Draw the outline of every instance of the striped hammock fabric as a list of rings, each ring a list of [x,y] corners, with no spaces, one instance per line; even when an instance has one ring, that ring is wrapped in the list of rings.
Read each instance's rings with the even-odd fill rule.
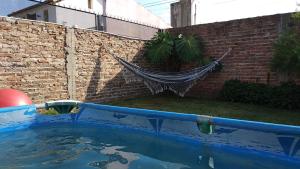
[[[128,70],[123,72],[123,75],[127,83],[135,81],[141,81],[148,87],[152,94],[156,94],[164,91],[169,90],[182,97],[189,91],[190,88],[196,84],[198,80],[204,79],[207,75],[209,73],[215,70],[215,68],[219,65],[221,60],[227,55],[231,52],[231,48],[226,52],[218,59],[204,66],[199,67],[188,71],[178,72],[160,72],[148,70],[142,68],[134,64],[128,62],[115,54],[111,51],[106,49],[118,62],[124,66]]]

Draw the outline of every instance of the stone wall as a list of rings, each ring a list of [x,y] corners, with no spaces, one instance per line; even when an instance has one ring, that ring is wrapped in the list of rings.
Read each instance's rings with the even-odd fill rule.
[[[119,98],[125,98],[148,94],[143,84],[139,83],[126,84],[122,76],[122,71],[123,67],[119,65],[109,53],[100,46],[104,44],[124,58],[138,63],[142,65],[144,61],[140,54],[144,41],[121,37],[96,31],[80,29],[70,29],[57,24],[33,21],[4,17],[0,17],[0,88],[12,88],[24,91],[30,96],[34,103],[40,103],[51,100],[66,99],[75,99],[85,101],[101,102]]]
[[[68,28],[57,24],[4,17],[0,17],[0,88],[13,88],[21,90],[27,93],[35,103],[39,103],[51,100],[66,99],[74,99],[84,101],[100,102],[149,94],[148,90],[140,81],[126,84],[122,74],[124,69],[103,47],[103,45],[118,55],[143,67],[148,66],[142,56],[144,41],[135,39],[117,36],[97,31]],[[176,34],[195,35],[201,37],[206,45],[206,56],[219,57],[230,48],[234,49],[223,61],[223,70],[218,73],[213,73],[196,85],[189,94],[195,96],[216,96],[226,80],[232,79],[260,83],[279,84],[281,78],[275,73],[270,71],[270,61],[272,57],[272,46],[286,23],[286,15],[268,16],[193,26],[166,30]],[[300,85],[300,80],[296,80]]]
[[[244,81],[260,83],[268,83],[272,85],[276,85],[280,83],[281,79],[276,73],[270,71],[270,63],[272,56],[273,50],[272,46],[282,30],[288,22],[289,14],[285,14],[283,15],[276,15],[252,18],[216,23],[205,24],[179,28],[169,29],[168,31],[174,34],[194,35],[203,39],[206,47],[206,56],[217,58],[219,57],[230,48],[232,48],[232,52],[223,61],[223,70],[219,73],[213,73],[204,80],[200,81],[196,86],[195,85],[189,94],[195,96],[205,96],[216,97],[226,80],[233,79],[238,79]],[[297,83],[300,83],[300,79],[296,79]]]
[[[78,30],[75,31],[76,39],[76,47],[77,65],[76,85],[77,93],[77,98],[80,100],[85,100],[95,102],[111,100],[118,98],[125,98],[148,94],[149,94],[144,84],[135,82],[126,84],[122,74],[123,68],[102,46],[103,45],[117,55],[128,61],[130,61],[142,66],[145,65],[145,61],[142,57],[141,53],[144,43],[143,41],[114,36],[95,31]]]
[[[67,82],[64,51],[65,39],[65,28],[59,25],[49,24],[38,22],[34,22],[22,20],[18,20],[2,17],[4,18],[0,18],[0,88],[14,88],[26,92],[36,104],[47,100],[62,99],[68,98],[67,89]]]

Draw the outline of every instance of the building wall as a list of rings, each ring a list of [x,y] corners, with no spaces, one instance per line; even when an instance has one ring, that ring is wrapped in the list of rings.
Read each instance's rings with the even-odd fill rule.
[[[93,12],[99,14],[103,14],[103,1],[105,0],[92,0],[92,9],[89,9],[88,6],[88,0],[64,0],[62,1],[57,3],[57,5],[62,6],[64,6],[76,9],[80,9],[86,11]]]
[[[122,74],[123,68],[103,47],[103,45],[112,50],[117,54],[125,59],[136,63],[142,66],[146,62],[141,54],[141,50],[144,44],[144,41],[121,37],[97,31],[80,29],[75,29],[66,33],[68,29],[62,25],[4,17],[0,17],[0,88],[12,88],[21,90],[28,94],[34,103],[40,103],[51,100],[68,99],[72,95],[76,99],[83,101],[101,102],[121,98],[126,98],[149,94],[145,86],[141,83],[137,82],[126,84]],[[75,79],[75,90],[73,91],[68,88],[71,79]],[[74,65],[68,61],[75,61]],[[72,69],[69,71],[70,65]],[[69,93],[75,91],[76,93]]]
[[[252,17],[269,15],[286,13],[299,11],[299,0],[287,0],[289,1],[281,0],[226,0],[180,0],[179,4],[178,2],[171,4],[171,16],[171,21],[176,21],[177,24],[176,27],[182,27],[192,25],[210,23],[223,21],[227,21],[237,19],[248,18]],[[177,8],[181,8],[180,19],[176,13],[172,11],[179,9]],[[194,13],[198,14],[196,18],[194,18]],[[190,18],[186,17],[190,14]],[[191,23],[186,23],[187,20]],[[197,6],[195,10],[195,5]]]
[[[87,28],[91,29],[95,29],[96,27],[96,14],[83,12],[71,9],[69,9],[61,7],[56,7],[56,23],[61,24],[72,27],[74,26],[76,27],[83,28],[87,29]]]
[[[91,13],[87,13],[80,11],[73,10],[60,7],[56,7],[56,23],[61,24],[72,27],[75,27],[87,29],[98,29],[97,27],[98,22],[100,22],[97,17],[102,17],[103,21],[103,30],[101,29],[103,31],[114,34],[118,35],[131,37],[148,40],[152,38],[156,33],[160,29],[153,27],[149,26],[126,21],[119,19],[108,17],[97,16],[96,14]]]
[[[146,9],[141,5],[139,4],[134,0],[93,0],[93,8],[91,9],[88,8],[88,0],[64,0],[56,4],[63,6],[70,7],[71,7],[75,9],[80,9],[82,10],[91,12],[102,15],[107,15],[107,16],[119,18],[125,20],[148,25],[158,27],[162,29],[165,28],[169,28],[170,26],[163,21],[163,20]]]
[[[23,18],[27,18],[27,14],[32,14],[36,13],[37,15],[37,20],[42,21],[44,21],[44,11],[47,10],[48,10],[49,22],[56,22],[56,8],[54,6],[48,5],[42,5],[44,6],[39,6],[35,8],[24,11],[19,13],[15,15],[14,16],[14,17]]]
[[[44,10],[48,9],[50,18],[49,22],[53,22],[67,26],[71,27],[75,27],[87,29],[97,29],[98,23],[99,22],[97,17],[102,17],[94,13],[85,12],[56,6],[42,6],[19,14],[15,17],[26,18],[26,14],[31,13],[38,13],[41,17],[38,18],[38,20],[43,20],[43,14],[42,16]],[[148,40],[152,38],[156,33],[159,29],[158,28],[145,25],[127,21],[120,19],[108,17],[101,18],[104,19],[103,24],[104,28],[101,30],[118,35],[131,37],[143,39]]]
[[[141,39],[148,40],[152,38],[159,30],[159,29],[152,27],[147,26],[134,23],[132,23],[125,21],[112,18],[106,18],[106,30],[107,32],[119,35],[133,37]]]
[[[171,14],[171,26],[175,28],[177,27],[181,27],[181,15],[182,11],[181,10],[181,6],[180,2],[176,2],[171,4],[171,9],[170,7],[171,11],[170,10]]]
[[[171,4],[171,26],[174,27],[182,27],[191,25],[191,0],[181,0],[181,1]]]
[[[101,30],[118,35],[131,37],[143,39],[148,40],[152,38],[159,29],[158,27],[164,28],[168,27],[162,20],[162,19],[154,15],[138,4],[133,0],[119,0],[107,1],[106,4],[104,0],[93,0],[93,9],[88,9],[88,0],[64,0],[57,3],[58,6],[43,5],[14,15],[12,15],[16,17],[25,18],[28,13],[37,13],[40,17],[36,20],[44,20],[43,11],[47,9],[49,10],[49,22],[53,22],[67,26],[71,27],[75,27],[87,29],[94,29]],[[102,17],[103,12],[103,8],[105,6],[107,13],[103,15],[114,16],[112,17]],[[100,22],[103,27],[99,27]],[[103,21],[100,21],[99,18],[102,18]],[[122,6],[122,8],[118,7]]]
[[[108,16],[116,17],[119,18],[123,18],[126,20],[128,20],[157,27],[162,29],[167,28],[171,27],[170,26],[164,22],[161,18],[153,14],[135,1],[136,0],[107,0],[106,3],[106,11]]]
[[[201,20],[202,16],[200,16],[204,14],[198,9],[201,8],[202,3],[201,5],[201,2],[200,4],[201,0],[191,0],[191,25],[195,25],[201,23]]]
[[[202,38],[205,44],[205,56],[217,58],[221,56],[230,48],[232,48],[232,52],[222,61],[223,69],[220,73],[212,73],[205,79],[199,82],[189,93],[190,95],[199,96],[206,96],[213,97],[217,96],[223,85],[226,80],[237,79],[244,81],[277,85],[283,80],[281,76],[270,70],[270,62],[273,55],[273,44],[280,34],[286,23],[288,23],[289,14],[283,15],[277,15],[259,17],[216,23],[205,24],[179,28],[168,29],[168,31],[176,35],[178,34],[191,35]],[[186,65],[185,69],[191,69],[190,65]],[[296,79],[298,84],[300,84],[300,78]]]

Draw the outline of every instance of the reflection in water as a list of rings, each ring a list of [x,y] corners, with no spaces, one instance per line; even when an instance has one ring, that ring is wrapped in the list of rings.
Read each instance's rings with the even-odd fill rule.
[[[152,136],[143,135],[139,135],[129,132],[107,128],[98,128],[87,126],[80,126],[65,125],[61,126],[43,127],[34,128],[30,130],[16,131],[4,134],[0,141],[0,149],[3,150],[0,154],[0,169],[23,168],[37,168],[41,169],[45,168],[76,169],[88,168],[113,169],[135,169],[139,168],[148,169],[183,169],[196,168],[200,165],[192,158],[196,157],[198,147],[192,147],[187,144],[169,140],[164,140],[156,138]]]
[[[238,148],[230,149],[221,146],[207,145],[176,140],[168,138],[164,138],[154,135],[148,135],[142,132],[123,129],[118,129],[107,127],[99,127],[84,125],[58,125],[54,126],[37,127],[30,129],[19,131],[14,131],[1,134],[0,143],[0,169],[19,169],[23,168],[30,169],[47,169],[51,168],[68,169],[161,169],[257,169],[299,169],[300,162],[285,161],[285,159],[279,159],[262,154],[238,150]]]
[[[200,154],[199,159],[199,163],[202,168],[201,169],[203,168],[204,169],[204,168],[207,169],[205,168],[210,169],[214,169],[214,161],[213,157],[201,156]]]

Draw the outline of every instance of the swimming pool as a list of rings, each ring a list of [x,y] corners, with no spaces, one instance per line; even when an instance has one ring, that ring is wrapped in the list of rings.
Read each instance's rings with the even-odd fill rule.
[[[190,168],[201,169],[286,169],[300,169],[300,127],[246,121],[176,113],[101,105],[89,103],[79,103],[80,111],[76,113],[51,116],[38,114],[35,105],[0,109],[0,168],[6,169],[15,168],[48,168],[75,169],[90,168],[111,169],[115,168],[146,169],[186,169]]]

